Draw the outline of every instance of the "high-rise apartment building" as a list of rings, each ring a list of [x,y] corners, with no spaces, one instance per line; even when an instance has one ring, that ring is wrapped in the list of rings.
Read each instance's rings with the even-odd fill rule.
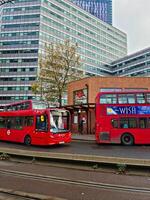
[[[97,17],[105,22],[111,24],[112,26],[112,0],[70,0],[74,3],[88,12]]]
[[[30,99],[34,96],[31,91],[31,84],[36,80],[38,71],[38,58],[44,47],[45,43],[54,42],[62,42],[66,39],[70,39],[73,43],[77,42],[79,46],[79,53],[84,63],[81,68],[85,73],[87,75],[97,75],[104,76],[110,74],[110,67],[104,67],[103,65],[108,64],[117,59],[121,58],[127,54],[127,41],[126,34],[119,30],[104,22],[87,12],[68,0],[14,0],[13,5],[11,2],[0,7],[0,103],[3,104],[18,100]]]

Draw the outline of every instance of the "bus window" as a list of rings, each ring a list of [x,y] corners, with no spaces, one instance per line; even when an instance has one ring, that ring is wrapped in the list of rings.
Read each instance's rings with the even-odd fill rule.
[[[126,118],[121,118],[120,121],[120,128],[128,128],[129,127],[128,124],[128,119]]]
[[[14,111],[17,110],[16,106],[10,106],[8,110],[8,111],[12,111],[10,110]]]
[[[27,116],[26,118],[25,116],[24,122],[24,126],[32,126],[33,124],[33,117],[31,116]]]
[[[6,126],[5,121],[5,117],[0,117],[0,128],[5,128]]]
[[[135,95],[133,94],[127,94],[127,99],[129,104],[135,104]]]
[[[69,130],[69,112],[68,112],[64,110],[51,110],[50,113],[50,130],[52,133],[56,133],[60,132],[59,133],[63,132],[67,130]]]
[[[21,105],[20,104],[16,106],[17,108],[17,110],[21,110]]]
[[[147,93],[147,103],[150,103],[150,93]]]
[[[135,95],[137,96],[137,103],[142,104],[142,103],[146,103],[146,95],[143,93]]]
[[[118,97],[118,103],[121,104],[127,104],[128,103],[127,100],[127,95],[125,94],[119,94]]]
[[[7,118],[6,121],[6,125],[7,129],[11,129],[12,127],[13,122],[14,123],[12,118]]]
[[[30,109],[31,105],[31,102],[25,102],[23,105],[23,110],[25,110]]]
[[[6,125],[7,129],[18,129],[18,130],[22,129],[23,125],[23,117],[8,117],[6,120]]]
[[[109,95],[108,95],[107,99],[109,100],[107,101],[111,103],[109,104],[116,104],[117,102],[117,95],[113,94]]]
[[[18,129],[19,130],[23,128],[23,117],[16,117],[14,120],[13,128],[16,129]]]
[[[137,119],[135,118],[128,118],[129,128],[137,128]]]
[[[46,115],[39,115],[41,116],[37,116],[36,119],[36,130],[43,131],[47,131],[47,120],[48,122],[47,117]]]
[[[147,128],[147,118],[139,118],[139,128]]]
[[[32,109],[46,109],[48,106],[49,105],[45,102],[41,103],[43,102],[33,102],[32,105]]]
[[[150,128],[150,118],[148,118],[148,126],[146,127]]]
[[[103,104],[116,104],[117,102],[117,98],[116,94],[108,94],[106,95],[101,95],[100,99],[100,103]]]
[[[112,124],[113,128],[118,128],[118,120],[116,119],[112,119]]]
[[[101,105],[102,104],[106,104],[106,95],[101,95],[100,100]]]

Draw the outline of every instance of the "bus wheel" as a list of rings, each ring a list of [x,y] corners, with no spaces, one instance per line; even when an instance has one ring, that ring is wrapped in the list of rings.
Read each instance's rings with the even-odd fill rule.
[[[128,133],[126,133],[122,135],[121,140],[122,144],[128,146],[130,146],[134,144],[134,139],[132,135]]]
[[[24,139],[24,144],[29,146],[30,144],[31,146],[31,137],[28,135],[26,135]]]

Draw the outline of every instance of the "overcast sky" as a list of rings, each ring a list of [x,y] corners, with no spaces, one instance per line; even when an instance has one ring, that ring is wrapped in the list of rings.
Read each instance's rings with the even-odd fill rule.
[[[128,54],[130,54],[148,47],[150,47],[150,0],[112,0],[113,4],[113,26],[120,29],[121,30],[127,34],[128,44]]]

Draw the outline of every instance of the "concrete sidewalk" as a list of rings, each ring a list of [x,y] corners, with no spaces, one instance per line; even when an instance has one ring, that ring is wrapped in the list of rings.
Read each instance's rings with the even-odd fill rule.
[[[72,140],[76,140],[89,141],[95,141],[95,135],[90,135],[92,134],[86,135],[88,134],[83,134],[73,133],[72,136]]]

